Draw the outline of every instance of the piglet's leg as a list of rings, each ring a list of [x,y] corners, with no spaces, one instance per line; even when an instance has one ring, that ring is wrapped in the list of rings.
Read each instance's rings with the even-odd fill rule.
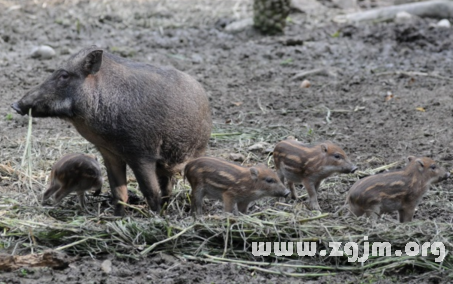
[[[366,213],[365,209],[364,211],[360,206],[353,205],[355,204],[350,204],[349,207],[349,212],[351,212],[357,217],[359,217]],[[367,215],[368,216],[369,216],[368,212]]]
[[[313,210],[317,210],[321,211],[320,207],[318,203],[316,187],[316,185],[312,182],[306,179],[302,182],[309,195],[309,202],[308,207]]]
[[[296,190],[295,186],[293,182],[288,181],[288,187],[290,188],[291,192],[291,199],[296,200],[297,198]]]
[[[285,181],[285,177],[281,170],[278,168],[277,167],[277,171],[276,169],[278,177],[283,184]]]
[[[226,212],[233,213],[235,202],[234,197],[227,191],[222,194],[222,198],[224,203],[224,211]]]
[[[45,204],[47,199],[48,199],[56,192],[60,189],[60,184],[59,184],[55,182],[44,192],[42,200],[42,204]]]
[[[71,193],[76,191],[78,187],[76,186],[78,185],[69,185],[65,184],[56,191],[54,197],[55,201],[54,205],[56,205],[60,203],[63,199]],[[72,180],[71,182],[70,180],[69,184],[73,184]]]
[[[204,190],[202,187],[198,187],[194,186],[192,187],[191,200],[191,210],[193,215],[200,215],[203,213],[202,208],[203,204]]]
[[[248,201],[243,201],[245,202],[239,202],[237,203],[238,209],[238,211],[244,214],[246,214],[248,209],[249,203]]]
[[[399,219],[401,223],[408,222],[412,221],[415,211],[415,207],[411,207],[413,208],[405,208],[398,211],[399,215]]]
[[[127,202],[128,198],[127,190],[126,167],[126,163],[119,157],[115,155],[104,149],[99,149],[103,157],[107,172],[109,182],[113,198],[112,202],[115,207],[114,212],[116,216],[124,216],[124,206],[118,203],[118,201]]]
[[[82,209],[86,209],[86,203],[85,192],[79,192],[77,193],[80,203],[80,205]]]
[[[94,194],[93,192],[93,196],[99,196],[102,190],[102,185],[98,188],[96,188]]]
[[[156,173],[156,162],[150,161],[140,161],[129,164],[134,173],[136,178],[139,185],[139,188],[146,200],[151,210],[155,212],[159,212],[161,208],[161,191],[157,174]]]

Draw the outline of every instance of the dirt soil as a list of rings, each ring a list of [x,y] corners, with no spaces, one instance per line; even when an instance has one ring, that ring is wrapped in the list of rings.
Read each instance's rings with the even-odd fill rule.
[[[322,1],[328,10],[314,14],[293,13],[283,36],[264,37],[249,29],[233,34],[223,31],[224,23],[251,16],[251,1],[116,1],[10,1],[2,0],[0,4],[0,144],[2,164],[20,165],[28,118],[17,115],[10,107],[11,103],[22,97],[27,90],[43,81],[62,61],[82,47],[97,45],[126,57],[158,65],[171,65],[192,75],[200,81],[209,94],[214,123],[213,133],[238,133],[242,135],[212,137],[208,154],[228,158],[231,153],[242,153],[246,158],[245,164],[267,161],[268,155],[265,150],[290,135],[308,143],[330,140],[342,146],[359,168],[363,170],[401,161],[402,166],[408,155],[432,157],[449,170],[453,167],[452,139],[453,99],[451,91],[453,76],[453,33],[451,28],[436,27],[437,19],[415,19],[401,23],[389,22],[369,24],[338,24],[330,21],[331,16],[343,12],[330,1]],[[63,270],[33,269],[0,274],[0,282],[11,283],[273,283],[290,280],[295,283],[302,280],[250,271],[235,267],[185,261],[166,255],[156,255],[139,261],[124,260],[109,256],[84,257]],[[35,119],[33,127],[34,142],[47,160],[43,172],[65,151],[65,145],[60,153],[46,150],[48,143],[80,136],[67,122],[55,119]],[[433,219],[451,223],[453,195],[449,195],[450,206],[438,207],[433,196],[448,193],[453,187],[451,180],[436,185],[425,197],[414,219]],[[321,189],[320,204],[323,211],[332,213],[343,203],[349,183],[333,190]],[[30,56],[33,47],[44,44],[55,48],[56,56],[49,60],[37,59]],[[356,276],[342,274],[337,277],[316,279],[321,283],[357,282]],[[19,190],[13,180],[3,179],[0,183],[2,196]],[[112,259],[113,272],[107,275],[99,268],[104,259]],[[297,73],[324,68],[324,72],[293,79]],[[265,142],[264,151],[247,149],[258,142]],[[310,80],[310,88],[300,87],[304,79]],[[81,150],[93,147],[86,143],[80,145]],[[418,282],[416,276],[408,282]]]

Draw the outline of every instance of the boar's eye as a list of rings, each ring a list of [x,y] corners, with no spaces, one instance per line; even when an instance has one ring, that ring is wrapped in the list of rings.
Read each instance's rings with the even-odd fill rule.
[[[436,165],[434,164],[433,163],[430,167],[430,169],[435,170],[436,169]]]
[[[69,73],[65,71],[62,71],[59,76],[59,79],[63,80],[67,80],[69,77]]]
[[[265,180],[267,183],[274,183],[277,181],[275,179],[268,177],[266,177]]]
[[[342,157],[340,154],[336,153],[334,155],[335,160],[336,159],[341,159]]]

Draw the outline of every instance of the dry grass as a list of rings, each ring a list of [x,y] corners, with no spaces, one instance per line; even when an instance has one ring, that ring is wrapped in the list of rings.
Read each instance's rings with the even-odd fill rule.
[[[64,137],[36,141],[31,134],[31,124],[29,124],[29,137],[10,149],[9,154],[16,156],[23,153],[22,161],[12,158],[6,160],[0,167],[0,171],[3,181],[9,184],[9,190],[3,190],[0,199],[0,226],[1,232],[0,247],[12,254],[23,254],[40,252],[49,248],[73,254],[92,255],[107,253],[120,257],[139,258],[153,253],[164,252],[190,260],[218,263],[232,263],[252,270],[298,277],[314,277],[345,272],[360,274],[364,277],[380,274],[429,272],[452,276],[453,257],[448,253],[442,263],[434,262],[435,255],[391,257],[371,257],[364,263],[348,262],[348,255],[332,257],[319,255],[319,250],[324,249],[330,252],[329,242],[355,242],[359,244],[359,257],[363,256],[364,236],[368,236],[368,243],[389,241],[392,245],[392,252],[397,249],[404,250],[406,243],[414,241],[420,244],[427,242],[443,242],[447,250],[452,251],[453,228],[448,216],[432,219],[420,217],[412,223],[400,224],[391,216],[386,216],[384,220],[372,221],[366,219],[341,216],[335,217],[331,214],[307,210],[301,201],[287,203],[273,199],[267,199],[256,202],[248,215],[235,216],[223,214],[221,203],[207,200],[205,204],[206,215],[195,219],[189,214],[189,197],[190,187],[178,177],[173,198],[161,217],[149,212],[143,202],[127,206],[127,217],[121,219],[112,216],[107,193],[95,198],[91,197],[89,202],[90,212],[82,212],[74,195],[67,199],[59,207],[43,207],[39,202],[41,193],[45,188],[48,173],[54,160],[68,152],[97,152],[80,136]],[[239,152],[248,153],[248,163],[259,161],[272,165],[272,161],[267,154],[252,153],[246,150],[252,143],[262,140],[276,143],[286,132],[271,132],[265,139],[258,130],[256,136],[218,129],[211,142],[217,145],[225,144],[234,145]],[[285,242],[317,242],[318,248],[315,256],[278,256],[273,253],[266,257],[257,257],[252,254],[252,242]],[[344,201],[344,193],[359,175],[344,175],[330,178],[323,183],[321,194],[321,207],[329,206],[328,212],[334,212]],[[429,200],[436,203],[436,207],[451,206],[449,193],[441,191],[430,195]],[[384,170],[390,166],[360,171],[361,176]],[[130,174],[129,190],[138,193],[136,183]],[[425,210],[435,210],[428,202]]]

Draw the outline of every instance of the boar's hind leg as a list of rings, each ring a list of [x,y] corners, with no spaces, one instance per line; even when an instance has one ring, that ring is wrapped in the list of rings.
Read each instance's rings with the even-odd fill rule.
[[[159,185],[161,190],[162,198],[161,205],[162,205],[169,202],[172,191],[173,184],[171,178],[172,177],[164,176],[158,176]]]
[[[120,158],[103,149],[99,149],[104,159],[105,166],[106,166],[109,183],[111,189],[112,195],[112,202],[115,207],[114,211],[114,215],[119,216],[124,216],[124,206],[118,203],[118,201],[127,202],[128,198],[127,190],[126,167],[126,163]]]
[[[166,203],[168,204],[170,199],[173,187],[172,177],[172,173],[164,170],[158,165],[157,166],[157,170],[158,182],[160,187],[161,193],[162,198],[161,205],[164,205]]]
[[[139,161],[141,162],[129,164],[134,173],[136,178],[139,185],[139,188],[146,200],[149,206],[152,211],[159,212],[161,208],[161,192],[160,188],[159,181],[156,171],[156,162],[144,161]]]

